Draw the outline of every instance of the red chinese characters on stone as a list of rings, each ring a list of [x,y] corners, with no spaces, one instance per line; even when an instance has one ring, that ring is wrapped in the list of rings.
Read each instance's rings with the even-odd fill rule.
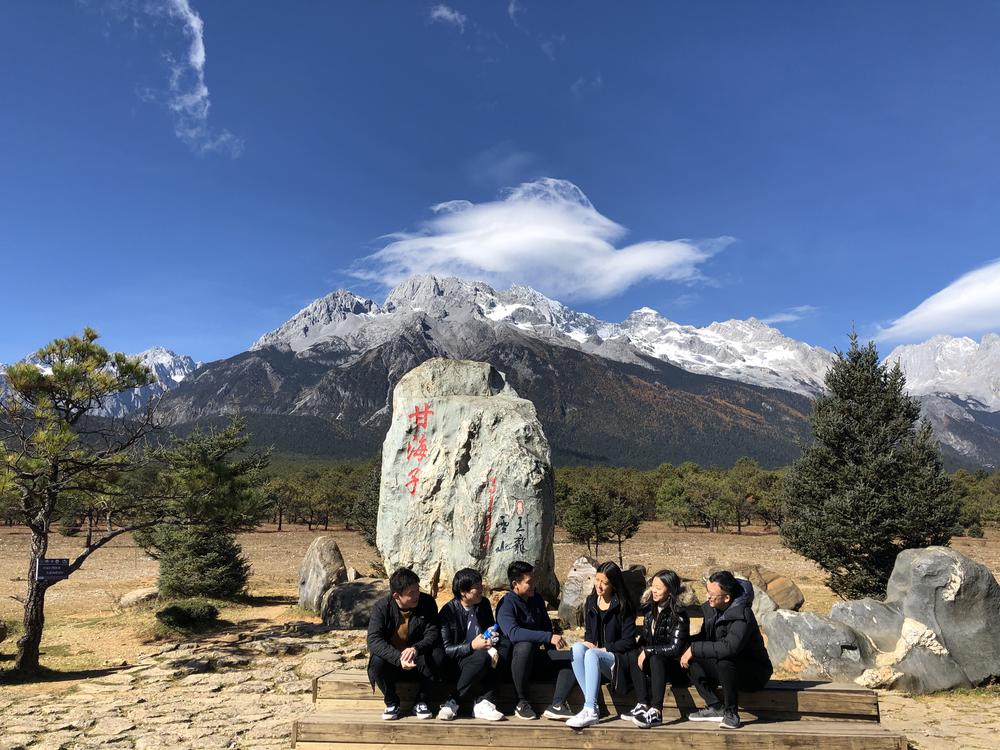
[[[405,485],[411,495],[415,494],[417,486],[419,482],[419,467],[416,467],[408,472],[408,479]]]
[[[488,482],[488,488],[489,492],[487,509],[485,519],[483,534],[480,545],[481,549],[486,550],[490,547],[493,508],[496,494],[496,477],[491,477]]]
[[[428,454],[428,448],[425,434],[421,434],[412,438],[406,445],[407,461],[417,460],[420,463]]]
[[[427,429],[429,422],[429,416],[435,413],[430,408],[429,404],[425,402],[422,410],[419,406],[415,406],[414,411],[408,415],[408,418],[413,421],[416,428],[419,429]]]

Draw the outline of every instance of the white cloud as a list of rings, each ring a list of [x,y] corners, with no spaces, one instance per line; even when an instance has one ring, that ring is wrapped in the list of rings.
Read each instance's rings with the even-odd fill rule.
[[[209,127],[208,120],[211,103],[205,77],[206,53],[203,21],[187,0],[163,0],[145,6],[148,13],[157,16],[165,16],[173,22],[179,22],[188,45],[184,55],[179,58],[170,53],[165,54],[170,71],[167,105],[174,115],[174,127],[176,136],[198,153],[220,152],[235,157],[241,156],[244,146],[244,141],[225,129],[215,131]]]
[[[432,22],[438,22],[453,26],[459,29],[459,33],[464,33],[467,16],[452,8],[444,4],[438,4],[431,8],[429,17]]]
[[[509,141],[504,141],[481,151],[468,161],[469,174],[475,183],[493,188],[502,185],[509,185],[535,176],[543,172],[535,155],[531,152],[518,149]]]
[[[875,337],[879,341],[894,341],[921,340],[937,334],[971,335],[1000,330],[1000,259],[996,259],[984,266],[964,275],[922,302],[916,307],[880,330]]]
[[[801,305],[789,309],[769,316],[761,319],[761,323],[772,324],[797,321],[817,311],[817,307],[809,305]]]
[[[523,8],[519,6],[517,0],[509,0],[507,11],[511,21],[517,24],[517,14],[523,12]]]
[[[570,88],[571,93],[576,97],[581,97],[588,92],[597,91],[603,88],[603,77],[599,74],[591,78],[587,78],[582,76],[577,78]]]
[[[595,299],[615,296],[641,280],[652,279],[687,283],[703,280],[699,266],[733,241],[728,237],[699,241],[683,240],[652,240],[616,247],[628,230],[600,213],[577,186],[566,180],[543,178],[508,189],[500,199],[476,204],[464,200],[450,201],[431,207],[435,215],[414,232],[398,232],[385,237],[389,244],[355,264],[350,273],[357,278],[390,287],[416,274],[452,275],[486,281],[501,287],[524,282],[560,299]]]

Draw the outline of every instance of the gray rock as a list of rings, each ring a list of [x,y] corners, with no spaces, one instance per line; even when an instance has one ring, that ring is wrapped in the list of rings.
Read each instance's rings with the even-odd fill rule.
[[[384,579],[368,578],[361,578],[354,581],[331,587],[324,596],[321,606],[321,614],[325,625],[334,629],[346,629],[367,628],[372,608],[377,601],[389,594],[388,582]]]
[[[811,679],[852,680],[862,674],[866,668],[857,634],[844,624],[815,613],[778,609],[764,614],[761,621],[762,629],[767,637],[767,650],[775,669]]]
[[[561,587],[561,597],[558,608],[558,616],[565,627],[578,627],[584,624],[584,605],[587,598],[594,589],[594,577],[596,573],[596,565],[594,560],[587,556],[582,556],[573,563]]]
[[[328,536],[319,536],[310,545],[299,567],[299,607],[319,613],[323,597],[329,588],[347,580],[347,570],[341,553],[337,544],[333,538]]]
[[[777,605],[766,592],[754,585],[754,599],[751,608],[758,622],[762,622],[764,615],[779,609]]]
[[[158,587],[145,587],[132,590],[123,595],[119,601],[119,605],[123,608],[127,608],[156,601],[160,598]]]
[[[895,649],[902,630],[903,618],[897,607],[886,603],[871,599],[842,601],[833,605],[830,615],[831,619],[841,622],[865,637],[862,645],[868,657],[872,659],[880,652],[891,652]]]
[[[552,544],[554,525],[553,482],[549,446],[532,403],[517,396],[502,373],[486,363],[438,358],[426,362],[402,376],[393,393],[392,421],[383,445],[377,544],[388,572],[405,565],[417,572],[427,590],[435,579],[446,585],[457,570],[469,566],[481,571],[487,589],[507,589],[507,566],[516,559],[533,563],[538,591],[553,603],[558,599]]]

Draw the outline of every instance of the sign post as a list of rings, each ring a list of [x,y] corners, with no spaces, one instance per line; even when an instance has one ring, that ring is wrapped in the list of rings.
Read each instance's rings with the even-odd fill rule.
[[[69,559],[39,559],[36,564],[35,575],[35,581],[53,582],[69,578],[69,567],[70,563]]]

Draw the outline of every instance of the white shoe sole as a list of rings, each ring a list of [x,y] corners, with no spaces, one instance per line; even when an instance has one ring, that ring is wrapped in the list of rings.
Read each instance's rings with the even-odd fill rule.
[[[567,722],[567,726],[573,729],[581,729],[597,724],[599,720],[594,720],[581,723],[571,723]]]
[[[507,718],[502,714],[495,716],[474,716],[475,719],[485,721],[492,721],[492,722],[505,720],[503,719]]]
[[[723,719],[722,717],[696,717],[691,716],[687,717],[687,721],[698,722],[710,722],[721,723]]]
[[[547,711],[542,713],[542,717],[551,720],[562,721],[566,721],[573,716],[563,716],[551,713]]]

